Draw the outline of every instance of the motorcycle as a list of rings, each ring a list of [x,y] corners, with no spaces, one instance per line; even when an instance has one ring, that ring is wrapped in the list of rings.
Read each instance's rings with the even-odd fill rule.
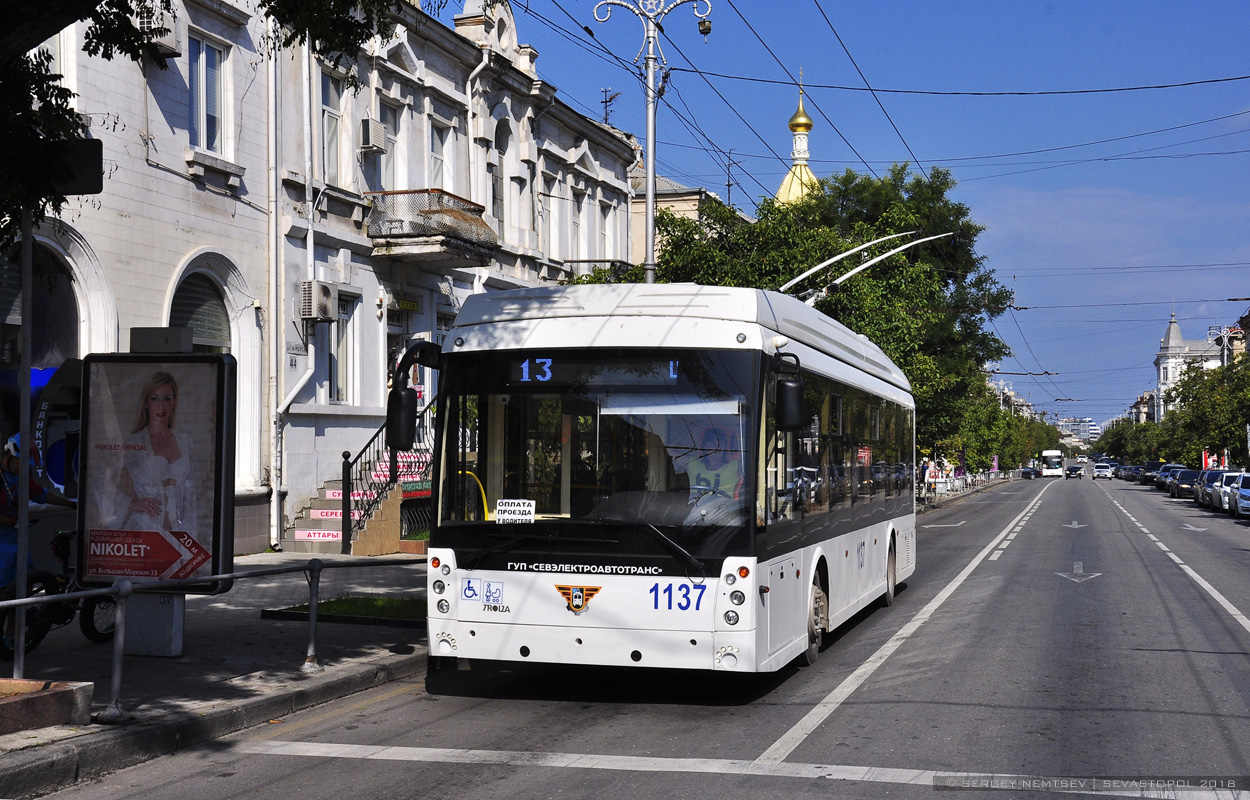
[[[68,625],[78,616],[80,630],[89,641],[101,643],[113,640],[116,618],[116,600],[112,595],[50,603],[26,608],[26,653],[34,650],[52,629]],[[27,597],[62,594],[80,591],[85,588],[78,581],[74,569],[70,566],[71,546],[75,531],[60,531],[53,537],[50,547],[62,567],[57,574],[42,570],[30,571],[27,582]],[[0,659],[9,660],[14,656],[12,638],[16,612],[8,611],[2,620],[4,637],[0,644]],[[0,595],[0,600],[15,600],[16,586],[10,585]]]

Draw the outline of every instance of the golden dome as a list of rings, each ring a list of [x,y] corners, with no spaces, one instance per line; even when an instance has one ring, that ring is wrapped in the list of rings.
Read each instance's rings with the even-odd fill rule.
[[[803,93],[800,88],[800,94],[798,106],[796,111],[789,121],[789,129],[795,133],[801,132],[806,133],[811,131],[813,127],[813,120],[806,113],[803,103]]]

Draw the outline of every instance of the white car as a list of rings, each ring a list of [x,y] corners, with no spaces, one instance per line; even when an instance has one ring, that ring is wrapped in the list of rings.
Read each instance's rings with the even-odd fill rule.
[[[1095,480],[1099,478],[1105,478],[1110,480],[1112,477],[1112,469],[1109,464],[1100,462],[1095,465],[1093,469],[1093,477]]]
[[[1221,510],[1231,513],[1230,499],[1240,486],[1242,473],[1238,472],[1226,472],[1221,478],[1220,483],[1212,488],[1212,504],[1214,510]]]
[[[1078,455],[1076,459],[1078,463],[1086,463],[1087,461],[1087,456],[1083,455]]]
[[[1250,516],[1250,473],[1241,473],[1237,481],[1230,487],[1229,504],[1229,512],[1232,517],[1237,518],[1244,514]]]

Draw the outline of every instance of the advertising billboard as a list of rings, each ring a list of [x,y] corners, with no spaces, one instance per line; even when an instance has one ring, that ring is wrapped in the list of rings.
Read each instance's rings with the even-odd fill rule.
[[[83,532],[77,571],[84,584],[107,584],[120,577],[137,583],[206,577],[232,572],[235,416],[235,361],[229,354],[92,355],[84,359],[80,453],[79,530]],[[194,592],[218,592],[229,588],[225,582],[182,589]]]

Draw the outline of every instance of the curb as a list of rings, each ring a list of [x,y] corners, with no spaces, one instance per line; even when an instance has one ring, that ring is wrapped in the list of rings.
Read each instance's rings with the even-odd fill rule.
[[[1004,481],[1002,480],[986,483],[952,496],[948,495],[944,499],[922,505],[917,502],[916,511],[917,516],[949,506],[958,502],[964,498],[987,491],[1001,485],[1008,485],[1020,479],[1010,479]]]
[[[153,721],[140,721],[117,727],[98,727],[82,735],[58,742],[17,751],[0,758],[0,797],[22,798],[45,794],[180,750],[203,741],[215,739],[267,721],[393,681],[425,673],[426,653],[422,652],[393,656],[345,669],[340,673],[299,678],[276,692],[205,712],[177,711]]]

